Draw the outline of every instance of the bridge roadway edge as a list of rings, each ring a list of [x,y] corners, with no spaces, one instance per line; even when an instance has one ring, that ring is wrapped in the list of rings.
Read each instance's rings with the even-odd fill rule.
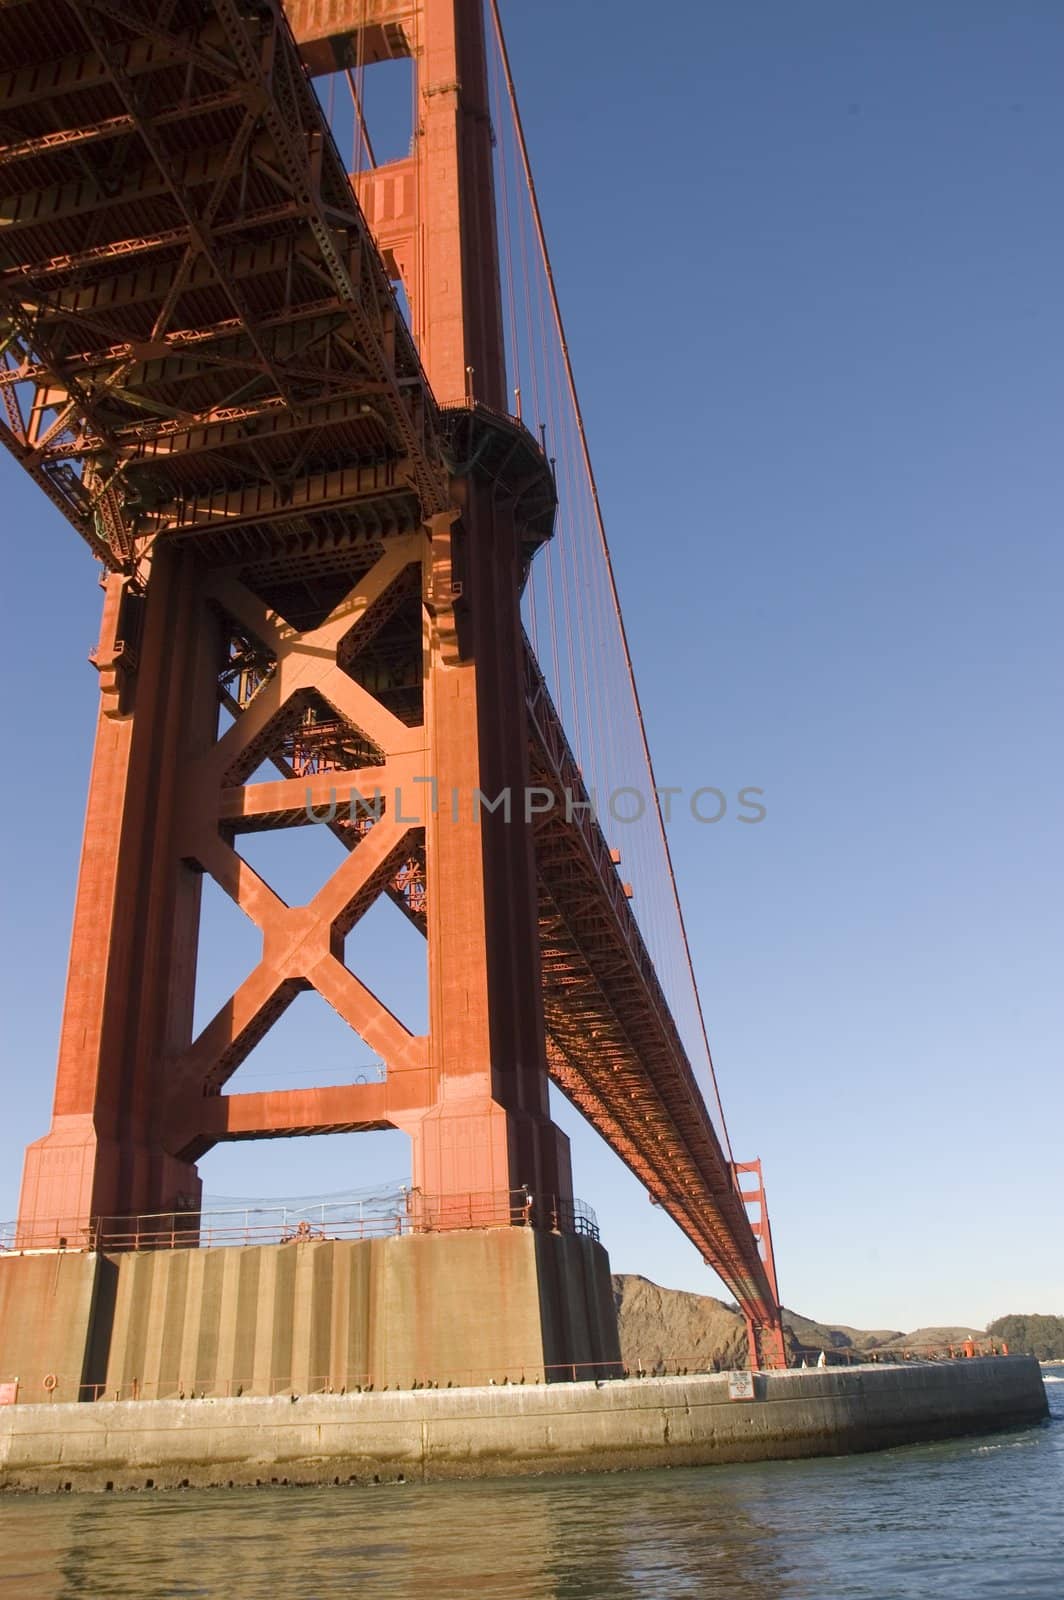
[[[185,1487],[410,1482],[757,1461],[854,1453],[1036,1424],[1048,1414],[1040,1368],[1034,1358],[1008,1357],[953,1362],[760,1374],[753,1401],[729,1400],[728,1375],[629,1379],[559,1384],[256,1398],[15,1405],[0,1413],[0,1489],[9,1491],[118,1490]]]

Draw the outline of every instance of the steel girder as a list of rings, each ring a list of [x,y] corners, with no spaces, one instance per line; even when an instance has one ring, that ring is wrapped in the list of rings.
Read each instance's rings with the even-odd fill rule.
[[[232,559],[234,545],[216,532],[240,526],[251,532],[239,549],[270,545],[273,533],[312,536],[338,515],[352,533],[408,531],[447,503],[447,476],[437,441],[436,408],[380,258],[309,83],[280,3],[176,0],[161,9],[153,0],[44,0],[0,8],[0,53],[14,68],[0,76],[5,187],[0,234],[0,388],[6,410],[0,436],[107,566],[132,572],[155,538],[198,538],[208,560]]]

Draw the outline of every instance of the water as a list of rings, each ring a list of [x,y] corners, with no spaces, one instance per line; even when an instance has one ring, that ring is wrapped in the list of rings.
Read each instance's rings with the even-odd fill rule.
[[[339,1600],[467,1600],[895,1600],[1064,1600],[1064,1380],[1048,1383],[1053,1420],[1041,1428],[872,1455],[819,1461],[495,1483],[11,1498],[0,1504],[0,1600],[67,1600],[87,1596],[143,1600]]]

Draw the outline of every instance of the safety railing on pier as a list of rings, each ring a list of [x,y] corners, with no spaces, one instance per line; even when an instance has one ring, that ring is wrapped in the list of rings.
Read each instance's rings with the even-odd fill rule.
[[[327,1240],[380,1238],[422,1233],[528,1225],[554,1232],[600,1238],[595,1212],[581,1200],[536,1194],[528,1189],[429,1195],[413,1188],[402,1192],[390,1206],[370,1205],[361,1200],[260,1204],[220,1209],[187,1210],[134,1216],[97,1218],[84,1225],[65,1219],[0,1224],[0,1252],[63,1251],[117,1251],[285,1244]]]

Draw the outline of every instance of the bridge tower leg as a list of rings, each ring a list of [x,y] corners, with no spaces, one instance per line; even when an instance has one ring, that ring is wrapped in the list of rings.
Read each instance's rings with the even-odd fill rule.
[[[314,38],[310,20],[320,9],[294,1],[287,9],[312,69],[409,52],[415,59],[417,120],[411,157],[352,180],[396,276],[403,276],[423,363],[442,409],[453,459],[453,511],[435,517],[397,560],[390,542],[356,550],[335,610],[297,627],[271,583],[245,570],[214,573],[185,544],[163,548],[134,580],[108,579],[97,664],[102,695],[78,887],[52,1127],[27,1153],[20,1212],[22,1241],[78,1235],[94,1218],[199,1207],[196,1160],[219,1139],[375,1126],[402,1126],[413,1138],[415,1188],[432,1201],[435,1228],[468,1217],[471,1196],[529,1190],[568,1205],[573,1195],[567,1140],[549,1118],[532,834],[522,812],[529,771],[519,598],[530,555],[549,532],[554,496],[549,473],[528,435],[508,419],[481,0],[403,0],[367,7],[332,8],[329,39]],[[264,826],[247,769],[279,754],[268,733],[297,705],[321,733],[337,710],[338,670],[348,678],[338,724],[373,748],[358,759],[416,819],[400,838],[395,809],[376,825],[380,860],[348,875],[358,892],[323,894],[306,907],[287,907],[233,850],[241,826]],[[388,1083],[268,1097],[220,1095],[224,1082],[299,991],[313,985],[385,1058]],[[414,1040],[359,983],[338,972],[344,932],[379,892],[396,894],[403,864],[423,869],[424,905],[413,914],[428,937],[429,1037]],[[200,885],[209,872],[264,931],[261,965],[198,1038],[192,1038]],[[359,662],[363,643],[340,624],[343,606],[381,626],[413,569],[422,624],[412,669],[421,678],[421,720],[383,708]],[[218,728],[218,701],[243,646],[258,653],[259,690],[227,732]],[[346,817],[352,862],[368,860],[374,832],[359,841]],[[270,826],[303,820],[300,806],[280,807]],[[316,768],[333,779],[348,769],[339,757]],[[302,770],[281,753],[280,767],[294,785]]]
[[[101,697],[85,822],[50,1132],[27,1150],[20,1204],[20,1236],[24,1244],[55,1244],[55,1236],[80,1244],[91,1218],[140,1210],[196,1208],[201,1191],[194,1165],[169,1152],[157,1127],[160,1063],[191,1032],[201,878],[165,847],[176,825],[183,762],[197,742],[210,738],[217,719],[216,682],[217,623],[203,610],[194,563],[168,549],[154,563],[146,602],[117,574],[106,580],[100,641],[92,656],[100,678]]]
[[[761,1161],[757,1159],[750,1162],[735,1162],[732,1166],[762,1260],[771,1294],[771,1304],[763,1306],[763,1314],[754,1318],[748,1309],[745,1316],[751,1370],[772,1369],[785,1369],[788,1364],[770,1222]],[[744,1189],[741,1178],[747,1174],[753,1174],[755,1187]],[[750,1207],[754,1208],[754,1216],[749,1216]]]
[[[460,515],[447,535],[433,540],[433,588],[437,627],[427,686],[427,713],[440,805],[430,824],[429,867],[430,1062],[438,1097],[416,1137],[416,1178],[430,1195],[471,1188],[513,1189],[522,1184],[572,1200],[568,1142],[549,1120],[532,836],[523,811],[529,776],[520,604],[528,536],[515,501],[491,473],[467,472],[465,462],[499,456],[491,415],[508,412],[482,0],[418,0],[406,24],[416,75],[415,181],[408,210],[388,218],[424,364],[437,399],[448,409]],[[371,225],[381,232],[389,168],[356,180]],[[473,815],[468,799],[480,791],[494,803],[508,792],[510,808]],[[457,791],[459,822],[448,808]]]

